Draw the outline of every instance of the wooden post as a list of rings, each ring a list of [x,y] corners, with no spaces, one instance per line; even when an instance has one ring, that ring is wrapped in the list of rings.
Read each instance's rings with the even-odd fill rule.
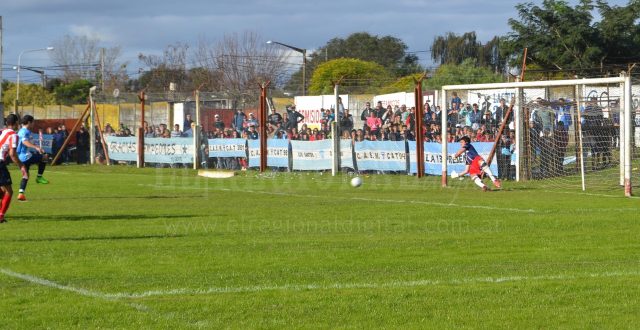
[[[52,162],[52,166],[54,166],[61,155],[63,151],[69,143],[72,136],[77,130],[80,125],[84,120],[89,110],[90,110],[91,104],[89,103],[79,119],[76,123],[67,137],[64,142],[62,146],[54,158]]]
[[[137,149],[138,153],[137,166],[139,168],[144,168],[144,133],[145,103],[146,95],[143,89],[138,96],[141,103],[141,116],[140,127],[138,128]]]
[[[98,130],[100,134],[101,144],[102,145],[106,161],[107,161],[107,165],[110,165],[110,161],[107,148],[106,145],[103,132],[101,123],[99,117],[97,109],[96,109],[95,113],[98,127]]]

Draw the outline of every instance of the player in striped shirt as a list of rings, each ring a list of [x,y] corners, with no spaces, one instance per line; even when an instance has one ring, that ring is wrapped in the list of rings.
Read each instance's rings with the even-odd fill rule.
[[[462,176],[468,173],[475,184],[479,186],[484,191],[488,190],[487,186],[482,181],[481,176],[483,172],[488,175],[496,188],[501,188],[501,184],[499,180],[495,178],[485,161],[471,144],[469,136],[465,136],[460,139],[461,149],[453,156],[456,158],[465,153],[465,162],[467,166],[465,170],[456,176]]]
[[[15,131],[18,126],[18,116],[14,114],[10,114],[5,120],[5,124],[6,128],[0,133],[0,197],[1,201],[0,206],[0,223],[6,222],[5,215],[10,205],[13,192],[12,187],[12,182],[10,174],[7,168],[8,156],[21,169],[23,179],[28,177],[27,171],[25,166],[19,159],[16,151],[18,139]]]

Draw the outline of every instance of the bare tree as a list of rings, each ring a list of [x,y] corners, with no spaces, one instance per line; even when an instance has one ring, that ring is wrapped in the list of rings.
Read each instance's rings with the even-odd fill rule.
[[[210,86],[229,94],[234,100],[247,99],[257,99],[259,94],[258,84],[268,81],[276,82],[285,71],[287,64],[287,54],[276,47],[266,45],[265,41],[255,32],[245,32],[240,35],[236,33],[225,35],[222,40],[214,44],[209,44],[204,40],[200,40],[195,56],[195,61],[210,74],[210,81],[217,81]]]
[[[149,92],[164,92],[169,90],[171,83],[175,83],[176,91],[189,91],[193,90],[188,78],[187,65],[187,58],[189,46],[185,43],[177,43],[172,45],[168,45],[161,56],[155,55],[145,55],[141,53],[138,56],[139,60],[150,69],[139,78],[142,87],[146,87]]]
[[[127,79],[126,72],[126,63],[118,63],[118,59],[121,54],[121,47],[104,48],[99,46],[100,39],[94,38],[90,38],[86,36],[74,36],[66,35],[62,38],[53,42],[55,48],[52,54],[52,60],[59,68],[62,72],[62,79],[66,82],[71,82],[80,79],[84,79],[99,84],[103,82],[112,89],[117,87],[121,87]],[[104,77],[100,76],[104,71]],[[103,48],[105,53],[101,54]],[[104,69],[100,66],[104,64]]]

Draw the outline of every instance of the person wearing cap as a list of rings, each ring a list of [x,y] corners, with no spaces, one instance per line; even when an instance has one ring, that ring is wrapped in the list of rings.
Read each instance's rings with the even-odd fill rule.
[[[219,114],[215,114],[214,117],[214,128],[218,129],[221,131],[223,131],[225,129],[225,125],[221,118]]]

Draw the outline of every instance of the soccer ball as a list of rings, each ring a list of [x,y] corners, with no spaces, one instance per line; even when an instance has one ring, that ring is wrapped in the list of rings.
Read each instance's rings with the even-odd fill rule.
[[[456,172],[458,171],[453,170],[451,173],[451,178],[458,178],[459,176],[460,175]]]
[[[361,186],[363,182],[361,178],[359,177],[354,177],[351,181],[350,183],[352,187],[356,188]]]

